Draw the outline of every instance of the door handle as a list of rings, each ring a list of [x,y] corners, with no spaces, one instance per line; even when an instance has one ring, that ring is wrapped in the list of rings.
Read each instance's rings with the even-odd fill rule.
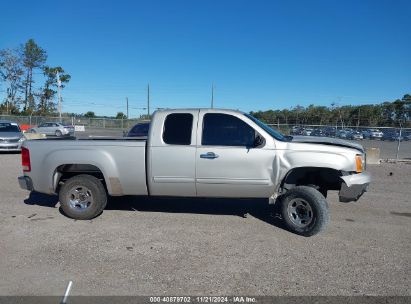
[[[200,158],[209,159],[214,159],[219,157],[219,155],[218,155],[213,152],[208,152],[205,154],[200,154]]]

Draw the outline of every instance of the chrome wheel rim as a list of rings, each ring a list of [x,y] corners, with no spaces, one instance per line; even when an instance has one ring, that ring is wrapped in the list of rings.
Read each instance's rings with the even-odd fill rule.
[[[94,202],[94,199],[92,193],[90,189],[84,186],[76,186],[72,188],[71,188],[69,192],[68,193],[68,199],[70,208],[77,211],[84,211],[88,209]]]
[[[292,223],[299,227],[303,228],[306,227],[312,222],[313,218],[313,213],[312,209],[310,205],[306,200],[300,198],[296,198],[289,201],[287,209],[288,216]]]

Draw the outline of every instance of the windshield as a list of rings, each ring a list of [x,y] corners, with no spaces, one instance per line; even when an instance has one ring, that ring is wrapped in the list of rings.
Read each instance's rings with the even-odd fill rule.
[[[0,132],[20,132],[19,126],[15,125],[8,123],[0,123]]]
[[[277,131],[273,129],[259,120],[254,117],[250,115],[245,113],[244,115],[250,119],[254,122],[265,131],[271,135],[274,138],[281,141],[286,141],[287,139],[284,135]]]

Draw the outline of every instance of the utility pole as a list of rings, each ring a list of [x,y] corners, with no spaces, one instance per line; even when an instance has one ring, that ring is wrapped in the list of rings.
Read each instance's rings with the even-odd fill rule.
[[[148,83],[147,88],[147,115],[149,119],[150,113],[150,87]]]
[[[61,111],[62,110],[61,103],[61,81],[59,76],[59,72],[57,70],[57,78],[58,94],[58,106],[59,116],[59,120],[60,124],[62,122]]]
[[[126,111],[127,119],[129,119],[129,108],[128,97],[126,97]]]
[[[211,108],[215,107],[214,106],[214,83],[212,83],[212,90],[211,94],[212,92],[211,97]]]

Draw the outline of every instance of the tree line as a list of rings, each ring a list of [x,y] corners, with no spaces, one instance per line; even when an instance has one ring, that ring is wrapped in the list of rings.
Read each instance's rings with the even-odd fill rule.
[[[117,112],[116,116],[97,116],[94,111],[89,111],[82,115],[83,116],[87,118],[99,118],[122,119],[127,119],[127,115],[122,112]],[[73,114],[71,115],[76,116],[78,116],[79,115]]]
[[[27,42],[13,49],[4,49],[0,50],[0,81],[5,89],[6,95],[4,100],[0,105],[0,112],[8,114],[35,115],[49,115],[57,112],[55,97],[57,93],[58,82],[57,78],[59,74],[60,86],[62,88],[70,81],[71,76],[65,72],[61,66],[51,66],[47,65],[47,52],[36,43],[33,39],[29,39]],[[41,75],[36,78],[32,75]]]
[[[379,104],[353,105],[338,106],[332,103],[330,107],[324,106],[316,106],[312,104],[307,107],[298,105],[290,109],[274,110],[250,112],[251,115],[269,124],[309,125],[329,125],[342,127],[347,126],[364,126],[411,127],[411,94],[405,94],[402,98],[391,102],[387,101]]]

